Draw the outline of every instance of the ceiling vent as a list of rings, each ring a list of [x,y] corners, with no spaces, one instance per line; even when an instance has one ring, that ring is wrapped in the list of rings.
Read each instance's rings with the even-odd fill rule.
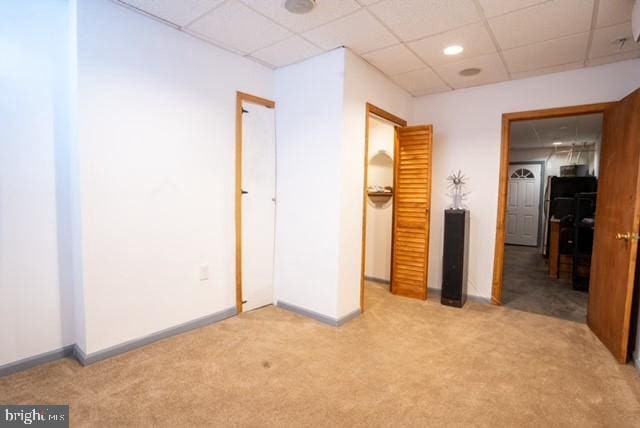
[[[464,69],[458,73],[460,74],[460,75],[465,77],[474,76],[480,74],[481,70],[480,68],[466,68],[468,69]]]
[[[290,12],[297,14],[304,14],[310,12],[314,7],[316,3],[316,0],[286,0],[285,4],[285,8]]]

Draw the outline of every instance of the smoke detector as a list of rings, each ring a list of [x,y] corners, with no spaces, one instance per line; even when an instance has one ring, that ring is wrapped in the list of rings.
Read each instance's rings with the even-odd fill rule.
[[[285,8],[290,12],[297,14],[304,14],[310,12],[316,4],[316,0],[285,0]]]

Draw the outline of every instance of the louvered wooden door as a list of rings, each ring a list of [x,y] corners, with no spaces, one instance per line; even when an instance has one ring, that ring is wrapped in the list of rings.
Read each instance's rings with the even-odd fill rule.
[[[427,298],[427,288],[431,179],[432,125],[398,128],[396,140],[393,235],[391,290],[393,294],[422,299]]]

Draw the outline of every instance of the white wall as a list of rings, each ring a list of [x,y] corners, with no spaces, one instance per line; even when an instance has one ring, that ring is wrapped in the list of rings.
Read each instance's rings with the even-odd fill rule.
[[[343,122],[343,140],[341,152],[340,211],[340,246],[339,291],[338,300],[340,317],[357,310],[360,306],[361,249],[364,172],[364,144],[366,109],[366,102],[371,103],[405,120],[409,120],[411,101],[411,96],[381,73],[349,50],[345,50],[345,74]]]
[[[29,2],[13,0],[3,2],[0,15],[0,143],[0,366],[74,343],[73,308],[70,249],[71,229],[68,177],[70,130],[69,59],[70,55],[69,4],[65,1]]]
[[[344,73],[344,50],[339,49],[291,66],[279,69],[275,73],[277,154],[277,201],[276,216],[275,299],[334,318],[337,314],[340,194],[340,151],[342,143],[342,116]]]
[[[235,303],[234,171],[235,147],[235,91],[239,90],[267,98],[273,98],[273,71],[214,47],[106,0],[79,1],[78,20],[78,53],[80,166],[83,238],[84,289],[86,332],[85,352],[92,353],[120,343],[232,307]],[[198,268],[201,264],[210,264],[210,280],[199,282]]]
[[[468,201],[471,213],[469,281],[469,293],[490,299],[491,290],[497,209],[499,165],[501,136],[501,115],[504,113],[618,100],[640,86],[640,59],[577,70],[423,97],[415,98],[413,104],[412,124],[434,124],[434,144],[432,212],[429,273],[429,286],[438,288],[441,284],[443,210],[447,204],[445,177],[451,172],[460,169],[469,177],[471,192]]]
[[[386,281],[390,281],[391,262],[393,198],[384,200],[367,198],[367,207],[366,253],[365,262],[365,276]],[[368,145],[368,155],[369,159],[368,172],[368,185],[393,186],[393,163],[395,132],[393,124],[373,117],[369,120]],[[384,151],[387,155],[378,155],[380,151]],[[380,163],[380,158],[387,161]]]

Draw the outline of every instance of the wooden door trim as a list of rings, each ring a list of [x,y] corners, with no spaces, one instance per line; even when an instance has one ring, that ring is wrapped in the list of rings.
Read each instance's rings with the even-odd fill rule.
[[[508,188],[508,177],[511,123],[518,121],[542,119],[581,115],[603,113],[606,109],[615,104],[615,102],[606,102],[591,104],[518,112],[502,114],[502,128],[498,198],[494,258],[494,266],[492,286],[492,304],[501,305],[502,301],[504,266],[504,249],[506,234],[506,204]]]
[[[365,110],[365,133],[364,156],[364,180],[363,197],[362,220],[361,258],[360,296],[360,311],[364,313],[364,292],[365,270],[366,246],[367,214],[368,182],[368,170],[369,156],[368,152],[369,144],[369,134],[370,116],[373,115],[380,117],[401,127],[407,127],[407,121],[372,104],[367,102]],[[394,130],[394,182],[395,180],[395,163],[396,139],[398,139]],[[392,204],[395,204],[395,198],[392,198]],[[393,229],[391,242],[393,243]]]
[[[242,214],[242,169],[243,139],[242,127],[243,123],[243,102],[247,102],[264,106],[268,108],[275,108],[275,103],[274,101],[238,91],[236,93],[236,111],[235,174],[235,237],[236,249],[235,256],[236,278],[236,307],[237,313],[242,313]]]

